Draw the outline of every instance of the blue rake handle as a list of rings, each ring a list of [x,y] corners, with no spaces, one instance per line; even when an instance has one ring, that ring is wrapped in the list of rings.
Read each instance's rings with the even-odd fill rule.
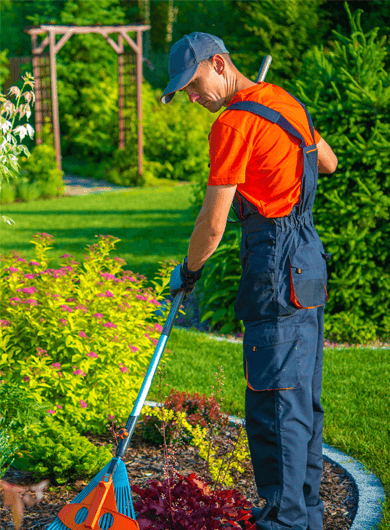
[[[116,458],[122,458],[125,454],[133,433],[140,414],[150,388],[159,363],[170,334],[173,324],[185,295],[183,290],[177,293],[174,299],[164,327],[147,372],[126,425],[127,436],[123,438],[118,446],[116,453]]]

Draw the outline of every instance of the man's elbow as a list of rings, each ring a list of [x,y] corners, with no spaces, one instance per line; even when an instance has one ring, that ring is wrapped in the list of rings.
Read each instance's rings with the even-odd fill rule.
[[[330,159],[326,160],[325,162],[321,161],[319,161],[318,167],[318,171],[321,173],[331,174],[335,172],[337,168],[338,164],[338,160],[336,156],[335,156]]]

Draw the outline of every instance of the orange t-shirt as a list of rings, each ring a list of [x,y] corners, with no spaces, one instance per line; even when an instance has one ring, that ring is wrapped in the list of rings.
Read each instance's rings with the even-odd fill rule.
[[[278,125],[247,111],[235,110],[222,112],[213,125],[209,136],[210,170],[208,186],[231,184],[237,184],[237,190],[256,206],[261,214],[266,217],[280,217],[288,215],[294,206],[300,202],[301,182],[303,167],[303,155],[299,140],[284,130]],[[260,81],[258,85],[241,90],[236,94],[229,104],[244,101],[258,102],[279,112],[290,122],[303,137],[308,146],[314,144],[304,108],[281,87]],[[315,130],[315,144],[322,138]]]

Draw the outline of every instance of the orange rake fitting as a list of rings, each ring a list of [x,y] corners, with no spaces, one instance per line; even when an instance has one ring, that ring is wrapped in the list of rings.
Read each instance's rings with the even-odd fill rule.
[[[118,512],[113,485],[112,474],[106,474],[98,484],[87,496],[82,502],[65,505],[58,514],[58,518],[71,530],[100,530],[99,521],[105,514],[111,514],[114,522],[109,526],[110,530],[139,530],[139,525],[135,520]],[[77,515],[83,508],[87,510],[87,517],[81,522],[77,524],[76,519]]]

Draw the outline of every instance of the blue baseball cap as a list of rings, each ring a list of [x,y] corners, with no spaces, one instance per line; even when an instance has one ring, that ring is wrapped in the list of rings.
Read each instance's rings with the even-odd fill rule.
[[[229,53],[221,39],[213,35],[199,32],[195,32],[186,35],[174,44],[170,52],[169,63],[169,69],[170,81],[161,98],[161,102],[165,104],[170,102],[173,98],[176,91],[181,89],[191,82],[201,62],[208,59],[216,54]]]

